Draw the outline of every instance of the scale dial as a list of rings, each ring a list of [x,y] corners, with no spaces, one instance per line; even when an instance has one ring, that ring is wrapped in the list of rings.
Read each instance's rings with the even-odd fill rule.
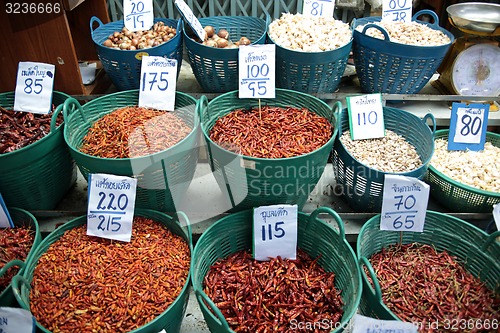
[[[474,45],[466,49],[459,54],[454,61],[451,76],[453,87],[459,95],[482,96],[498,96],[500,93],[500,49],[498,46],[483,43]]]

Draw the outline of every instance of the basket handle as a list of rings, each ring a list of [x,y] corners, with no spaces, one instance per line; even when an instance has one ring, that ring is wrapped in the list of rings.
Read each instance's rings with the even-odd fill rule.
[[[208,113],[208,98],[204,95],[202,95],[198,100],[196,106],[196,111],[198,114],[198,116],[201,124],[203,117],[203,111],[206,109]]]
[[[497,238],[500,237],[500,230],[489,235],[488,237],[482,246],[481,249],[483,252],[492,244],[497,241]]]
[[[432,123],[432,135],[433,139],[435,137],[436,127],[436,122],[435,118],[432,113],[427,113],[423,118],[423,122],[427,124],[427,120],[430,119]]]
[[[176,27],[177,31],[176,29],[177,34],[181,34],[182,32],[183,27],[182,20],[180,19],[178,20],[177,21],[177,29]]]
[[[64,118],[67,119],[71,113],[75,110],[75,107],[79,111],[81,116],[85,122],[88,122],[88,120],[83,109],[81,105],[75,98],[71,97],[67,99],[66,99],[64,103],[63,112]]]
[[[309,219],[310,221],[316,219],[320,213],[325,213],[333,217],[334,220],[337,224],[339,232],[340,237],[344,242],[346,240],[345,235],[344,224],[337,212],[336,212],[332,209],[328,207],[317,207],[311,214]]]
[[[183,226],[181,222],[181,216],[185,223],[185,229],[186,227],[191,253],[193,252],[193,246],[192,231],[191,224],[188,217],[184,212],[180,211],[178,211],[177,214],[177,221],[181,227]]]
[[[232,332],[232,331],[224,316],[217,306],[214,303],[205,293],[198,290],[195,290],[195,295],[200,305],[204,302],[210,309],[215,316],[216,316],[220,323],[222,327],[222,331],[228,332]]]
[[[389,41],[390,39],[388,32],[384,28],[379,25],[371,23],[365,25],[362,31],[363,34],[365,34],[367,30],[371,28],[375,28],[380,31],[383,35],[385,40]]]
[[[94,23],[97,23],[98,25],[96,29],[103,25],[102,21],[98,18],[99,17],[94,16],[92,18],[91,16],[90,23],[90,31],[93,33],[95,29],[93,27]]]
[[[17,301],[21,307],[29,311],[31,309],[22,297],[20,289],[21,285],[25,284],[29,291],[31,288],[30,284],[23,276],[18,274],[13,277],[11,282],[13,293]]]
[[[338,130],[337,133],[338,139],[340,139],[342,135],[342,130],[343,120],[342,114],[343,116],[343,112],[349,112],[345,110],[341,110],[339,113],[337,121]]]
[[[12,267],[17,266],[20,268],[22,268],[25,266],[25,262],[18,259],[14,259],[5,264],[0,270],[0,277],[1,277],[6,273],[8,269]]]
[[[382,299],[382,294],[379,282],[378,281],[375,273],[373,267],[366,257],[362,256],[359,258],[359,262],[361,274],[365,274],[365,270],[362,268],[365,267],[368,269],[369,276],[373,282],[374,290],[370,287],[369,289],[376,298],[381,301]],[[369,283],[367,284],[371,286]]]
[[[338,130],[340,127],[340,113],[342,109],[342,104],[340,101],[336,101],[332,107],[332,119],[330,119],[330,122],[335,124],[335,127],[336,125]]]
[[[427,14],[431,16],[432,17],[434,21],[431,25],[435,26],[439,26],[439,19],[436,13],[433,11],[426,9],[419,11],[412,16],[412,21],[416,21],[419,16]]]
[[[54,132],[57,127],[57,118],[59,114],[63,109],[63,104],[59,104],[61,105],[58,105],[52,115],[51,119],[50,128],[50,132]]]

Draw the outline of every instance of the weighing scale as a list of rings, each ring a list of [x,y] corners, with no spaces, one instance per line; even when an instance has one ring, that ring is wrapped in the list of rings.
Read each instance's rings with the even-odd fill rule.
[[[500,5],[483,3],[462,3],[447,7],[449,20],[452,25],[464,33],[462,37],[456,38],[449,51],[437,71],[440,75],[439,79],[431,83],[444,94],[454,94],[468,96],[479,96],[492,97],[500,95],[500,45],[498,37],[500,33]]]

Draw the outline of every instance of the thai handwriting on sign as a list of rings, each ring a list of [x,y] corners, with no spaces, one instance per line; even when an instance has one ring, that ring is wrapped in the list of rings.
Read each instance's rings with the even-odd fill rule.
[[[380,94],[369,94],[367,95],[355,96],[346,98],[349,117],[349,121],[350,135],[352,140],[379,138],[385,136],[385,127],[383,115],[383,108]]]
[[[452,108],[448,141],[448,150],[472,150],[476,151],[483,150],[486,138],[487,125],[489,108],[489,104],[473,104],[467,105],[464,103],[453,103]]]
[[[19,62],[15,93],[14,110],[42,114],[47,114],[51,112],[52,108],[52,99],[55,69],[55,65],[35,62]]]
[[[171,111],[175,108],[177,65],[177,59],[168,59],[158,56],[142,56],[141,73],[141,81],[139,95],[139,106]]]
[[[239,98],[275,98],[275,44],[268,44],[266,45],[256,45],[240,46],[239,51]]]

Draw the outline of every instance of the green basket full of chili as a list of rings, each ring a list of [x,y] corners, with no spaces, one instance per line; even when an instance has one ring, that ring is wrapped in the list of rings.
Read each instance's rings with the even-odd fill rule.
[[[276,99],[239,99],[237,91],[229,92],[215,98],[209,102],[203,96],[199,101],[201,128],[206,141],[210,166],[230,210],[234,211],[251,208],[261,205],[282,204],[296,204],[301,208],[319,181],[328,160],[337,131],[337,122],[336,109],[340,108],[340,103],[336,103],[333,108],[314,96],[299,92],[276,88]]]
[[[363,291],[359,309],[361,314],[386,320],[402,320],[418,324],[421,332],[428,332],[432,325],[439,325],[440,330],[448,323],[448,328],[453,325],[452,320],[474,321],[473,327],[482,332],[486,331],[491,332],[485,325],[498,325],[498,313],[500,306],[500,245],[496,240],[500,232],[489,235],[467,222],[445,214],[427,210],[423,232],[399,232],[380,230],[380,214],[366,221],[360,232],[357,242],[357,253],[362,271]],[[460,332],[471,332],[465,329]],[[400,255],[404,250],[406,255]]]
[[[65,103],[64,110],[67,127],[64,132],[64,138],[77,165],[85,178],[91,173],[102,173],[133,177],[137,179],[136,207],[171,212],[176,212],[176,205],[183,197],[193,178],[198,159],[199,147],[199,122],[196,110],[196,99],[184,93],[176,92],[175,99],[175,110],[170,112],[137,107],[139,90],[130,90],[110,94],[91,101],[81,107],[75,99],[70,99]],[[146,118],[146,113],[151,114],[151,118]]]
[[[290,260],[289,269],[279,269],[285,260],[257,262],[250,258],[250,262],[260,264],[271,263],[275,266],[265,273],[256,269],[248,271],[248,260],[245,260],[245,268],[238,268],[242,263],[236,263],[234,268],[228,267],[219,279],[209,277],[214,266],[221,262],[242,251],[249,251],[252,247],[253,228],[252,224],[253,210],[240,211],[226,216],[217,221],[202,234],[195,247],[191,263],[192,283],[198,303],[211,332],[231,332],[238,331],[247,332],[266,331],[281,332],[289,332],[303,325],[313,325],[317,328],[323,321],[321,332],[342,332],[358,308],[361,291],[361,280],[359,268],[354,252],[345,238],[343,223],[337,213],[327,207],[321,207],[309,214],[298,212],[298,248],[315,261],[310,267],[317,265],[327,274],[334,273],[334,280],[313,276],[312,268],[307,278],[302,275],[307,273],[298,270],[299,261]],[[250,283],[265,283],[260,287],[255,286],[255,290],[241,290],[234,296],[230,289],[237,279],[236,275],[244,275]],[[339,294],[341,299],[340,311],[336,312],[336,322],[321,319],[325,313],[309,313],[330,307],[333,300]],[[213,301],[209,295],[212,289],[218,289],[228,302]],[[307,293],[303,285],[313,286],[319,284],[323,286],[318,293]],[[332,219],[338,230],[322,220],[327,217]],[[295,292],[281,291],[291,287]],[[318,305],[321,309],[312,309]],[[310,318],[318,318],[316,322]],[[329,301],[323,300],[324,295]]]
[[[80,332],[87,331],[112,332],[155,333],[163,330],[179,333],[189,297],[190,265],[192,250],[192,235],[190,225],[186,215],[180,211],[174,217],[161,212],[144,209],[135,209],[131,242],[123,242],[86,235],[86,216],[79,217],[62,225],[44,238],[26,265],[22,273],[12,279],[14,294],[21,307],[32,312],[38,329],[43,332]],[[180,224],[186,222],[186,227]]]
[[[17,307],[18,304],[14,296],[10,281],[14,275],[18,273],[18,270],[23,268],[25,263],[36,249],[42,239],[37,220],[30,212],[19,208],[9,208],[9,214],[11,217],[15,228],[10,228],[0,229],[0,247],[2,250],[0,253],[0,306],[13,307]]]
[[[58,109],[52,112],[52,116],[36,115],[24,112],[14,112],[15,115],[10,115],[9,110],[13,108],[15,92],[0,93],[0,109],[4,109],[0,114],[3,118],[1,127],[2,131],[0,140],[2,149],[14,140],[25,137],[18,142],[19,148],[3,151],[0,155],[0,191],[5,202],[8,207],[16,207],[28,210],[49,210],[55,208],[60,201],[76,181],[76,168],[63,138],[63,131],[64,125]],[[52,105],[59,106],[70,96],[61,92],[54,91],[52,97]],[[35,133],[27,138],[27,133]],[[31,142],[23,146],[24,141]]]

